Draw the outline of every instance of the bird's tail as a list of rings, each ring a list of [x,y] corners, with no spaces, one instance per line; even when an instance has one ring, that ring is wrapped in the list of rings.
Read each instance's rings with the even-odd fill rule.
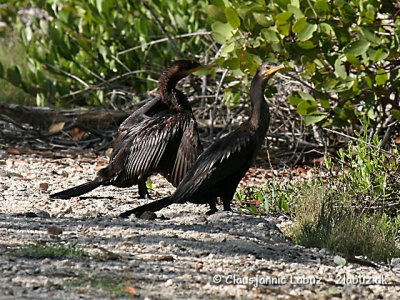
[[[158,211],[172,204],[173,202],[170,196],[152,202],[138,207],[134,209],[130,210],[127,211],[119,215],[121,216],[119,217],[126,218],[133,214],[137,217],[140,217],[144,212],[149,211],[153,212]]]
[[[94,180],[89,182],[73,187],[60,192],[56,193],[50,195],[50,198],[55,199],[68,199],[72,197],[80,196],[81,195],[89,192],[103,184],[101,183],[103,182]]]

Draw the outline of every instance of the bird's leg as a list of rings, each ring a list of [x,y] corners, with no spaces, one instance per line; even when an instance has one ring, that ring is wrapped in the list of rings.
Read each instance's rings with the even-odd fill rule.
[[[231,205],[230,205],[232,200],[234,196],[235,191],[237,189],[232,190],[234,191],[227,192],[224,196],[221,197],[223,201],[224,212],[225,211],[231,211]]]
[[[146,183],[147,181],[148,176],[146,175],[140,175],[138,179],[138,187],[139,197],[143,199],[151,199],[151,197],[148,191]]]
[[[209,201],[210,210],[206,212],[206,215],[211,215],[217,212],[216,202],[215,199]]]
[[[223,198],[223,203],[224,211],[231,211],[231,207],[230,204],[232,199],[228,198]]]

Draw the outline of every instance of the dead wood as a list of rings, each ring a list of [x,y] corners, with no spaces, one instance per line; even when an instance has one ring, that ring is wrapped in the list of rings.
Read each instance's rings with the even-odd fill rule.
[[[94,108],[84,109],[80,108],[68,109],[58,109],[47,107],[33,107],[11,104],[9,105],[0,105],[0,117],[2,117],[3,121],[11,121],[15,125],[19,124],[20,126],[27,125],[40,130],[48,130],[51,125],[59,123],[74,124],[78,124],[83,127],[97,129],[112,129],[119,125],[132,111],[116,110],[109,110],[101,108]],[[4,118],[5,115],[8,118]]]

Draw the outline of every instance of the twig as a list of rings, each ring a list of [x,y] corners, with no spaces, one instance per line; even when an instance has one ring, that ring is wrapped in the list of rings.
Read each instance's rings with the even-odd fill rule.
[[[215,100],[213,104],[213,108],[211,114],[211,119],[210,126],[211,124],[210,133],[210,138],[212,138],[214,126],[216,111],[216,104],[218,101],[219,96],[222,86],[224,79],[228,71],[226,68],[223,73],[221,77],[221,79],[218,85],[217,90],[215,97]]]
[[[329,132],[337,134],[348,138],[355,141],[360,142],[373,148],[385,154],[396,158],[400,158],[400,156],[394,154],[381,148],[370,143],[366,142],[362,140],[348,135],[331,129],[326,128],[322,128],[325,130]]]
[[[118,80],[125,77],[135,74],[146,72],[145,70],[134,70],[136,71],[131,71],[114,77],[106,81],[95,85],[89,86],[87,88],[69,93],[69,94],[61,96],[60,99],[66,98],[78,95],[79,94],[87,92],[94,89],[102,87],[102,86]],[[155,79],[154,82],[157,82]]]
[[[163,33],[165,35],[179,57],[183,57],[182,53],[181,53],[174,40],[170,35],[165,29],[163,25],[156,14],[155,14],[153,9],[146,1],[142,1],[143,5],[148,9],[154,20],[157,24]]]
[[[60,73],[77,81],[86,87],[86,88],[89,87],[89,84],[88,84],[80,78],[75,75],[74,75],[59,68],[50,64],[46,64],[48,63],[44,64],[48,67],[49,67],[55,71]]]
[[[27,131],[31,129],[26,128],[22,125],[21,125],[15,121],[11,118],[3,114],[0,114],[0,120],[2,120],[8,123],[10,123],[17,127],[18,128],[23,129],[21,130]]]
[[[141,48],[144,47],[146,47],[165,42],[169,41],[170,39],[175,40],[183,38],[196,36],[207,35],[211,35],[211,32],[206,32],[198,31],[200,32],[196,32],[178,35],[177,36],[168,38],[168,37],[153,41],[147,43],[142,45],[133,47],[122,51],[117,53],[117,56],[125,54]]]

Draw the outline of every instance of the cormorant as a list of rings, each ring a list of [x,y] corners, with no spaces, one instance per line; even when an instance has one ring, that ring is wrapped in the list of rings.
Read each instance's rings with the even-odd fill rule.
[[[186,96],[176,88],[176,84],[182,79],[192,73],[205,67],[194,61],[186,60],[177,60],[171,64],[161,76],[158,85],[158,96],[151,100],[128,117],[119,127],[108,166],[98,171],[94,180],[60,192],[50,195],[51,198],[60,199],[68,199],[88,192],[102,185],[111,185],[119,187],[129,187],[137,183],[140,198],[150,198],[146,185],[147,178],[154,173],[160,173],[176,187],[202,151],[202,147],[198,133],[196,120]]]
[[[174,203],[183,203],[187,201],[199,204],[209,203],[211,209],[208,214],[217,212],[216,203],[217,197],[222,198],[224,210],[230,210],[230,204],[236,189],[240,181],[255,160],[257,152],[260,148],[264,140],[269,124],[269,107],[264,98],[264,92],[268,79],[275,73],[284,67],[283,65],[275,66],[265,63],[259,67],[256,74],[251,83],[250,94],[250,98],[253,106],[251,116],[236,129],[212,144],[200,155],[192,167],[186,174],[172,195],[128,211],[121,214],[120,217],[127,217],[132,214],[139,216],[147,211],[155,212]]]

